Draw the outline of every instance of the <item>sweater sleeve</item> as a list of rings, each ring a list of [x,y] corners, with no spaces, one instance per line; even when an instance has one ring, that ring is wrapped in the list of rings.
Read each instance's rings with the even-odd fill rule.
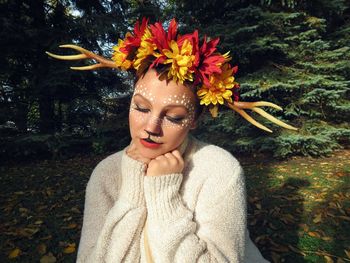
[[[146,211],[143,190],[144,164],[132,159],[124,154],[122,157],[121,169],[116,169],[110,162],[99,164],[93,172],[87,185],[85,203],[82,232],[79,246],[77,262],[81,263],[94,262],[130,262],[138,262],[140,254],[139,242],[142,229],[145,221]],[[121,188],[117,187],[120,182]]]
[[[244,180],[241,167],[237,164],[234,168],[214,172],[223,173],[228,173],[227,180],[215,186],[203,187],[198,199],[197,207],[194,213],[187,208],[182,201],[179,191],[183,175],[179,173],[160,176],[146,176],[144,188],[148,214],[147,220],[149,244],[154,262],[243,262],[244,258],[246,235],[246,201]]]

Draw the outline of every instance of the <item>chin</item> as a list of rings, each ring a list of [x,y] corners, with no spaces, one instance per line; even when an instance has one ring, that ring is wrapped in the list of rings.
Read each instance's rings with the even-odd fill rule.
[[[154,149],[148,148],[143,145],[139,142],[138,141],[137,145],[139,152],[142,156],[146,158],[153,159],[159,156],[168,152],[168,151],[163,144],[157,148]]]
[[[148,149],[141,145],[141,149],[140,151],[141,155],[145,157],[146,158],[153,159],[161,155],[166,153],[166,151],[163,151],[163,150],[159,148],[160,149]]]

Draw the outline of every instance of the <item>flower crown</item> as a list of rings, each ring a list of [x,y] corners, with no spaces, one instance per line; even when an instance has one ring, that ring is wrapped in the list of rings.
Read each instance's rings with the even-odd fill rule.
[[[128,32],[123,40],[119,39],[117,45],[113,47],[114,52],[111,60],[107,59],[75,45],[61,45],[62,48],[70,48],[81,52],[81,54],[63,56],[45,52],[49,55],[58,59],[68,60],[93,59],[100,63],[94,65],[79,67],[71,67],[71,69],[80,70],[92,70],[103,67],[117,68],[126,71],[135,71],[139,77],[151,68],[157,68],[160,80],[164,79],[182,83],[187,82],[193,83],[196,88],[196,92],[201,104],[207,106],[212,116],[216,118],[220,104],[226,106],[235,111],[258,128],[271,132],[267,127],[256,121],[244,111],[247,109],[251,109],[269,120],[285,128],[296,130],[296,128],[285,123],[277,119],[263,110],[258,106],[267,106],[282,110],[278,105],[268,102],[238,102],[238,91],[239,85],[235,80],[234,76],[238,70],[237,66],[233,67],[228,63],[231,59],[228,52],[224,54],[220,54],[217,49],[219,38],[209,40],[204,35],[201,46],[197,29],[192,33],[182,35],[178,34],[176,20],[172,19],[166,32],[161,23],[149,24],[148,19],[143,18],[141,24],[138,20],[134,26],[133,32]]]

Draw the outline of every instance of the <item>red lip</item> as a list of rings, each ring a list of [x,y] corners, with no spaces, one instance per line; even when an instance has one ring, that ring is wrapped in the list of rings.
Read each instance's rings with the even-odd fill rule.
[[[143,140],[145,139],[140,139],[140,141],[145,147],[155,149],[153,148],[157,148],[162,144],[157,143],[153,143]]]

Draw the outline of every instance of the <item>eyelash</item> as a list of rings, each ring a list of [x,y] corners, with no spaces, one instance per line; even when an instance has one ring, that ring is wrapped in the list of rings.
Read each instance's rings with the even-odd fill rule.
[[[175,118],[168,116],[166,116],[167,120],[168,120],[173,123],[178,124],[180,124],[182,122],[184,118],[180,117],[181,118]],[[136,106],[134,109],[141,112],[146,113],[150,111],[149,109],[145,109],[141,108],[137,105]]]
[[[141,108],[140,107],[136,105],[137,106],[133,109],[140,111],[141,112],[145,112],[143,113],[149,112],[149,109],[145,109]]]

